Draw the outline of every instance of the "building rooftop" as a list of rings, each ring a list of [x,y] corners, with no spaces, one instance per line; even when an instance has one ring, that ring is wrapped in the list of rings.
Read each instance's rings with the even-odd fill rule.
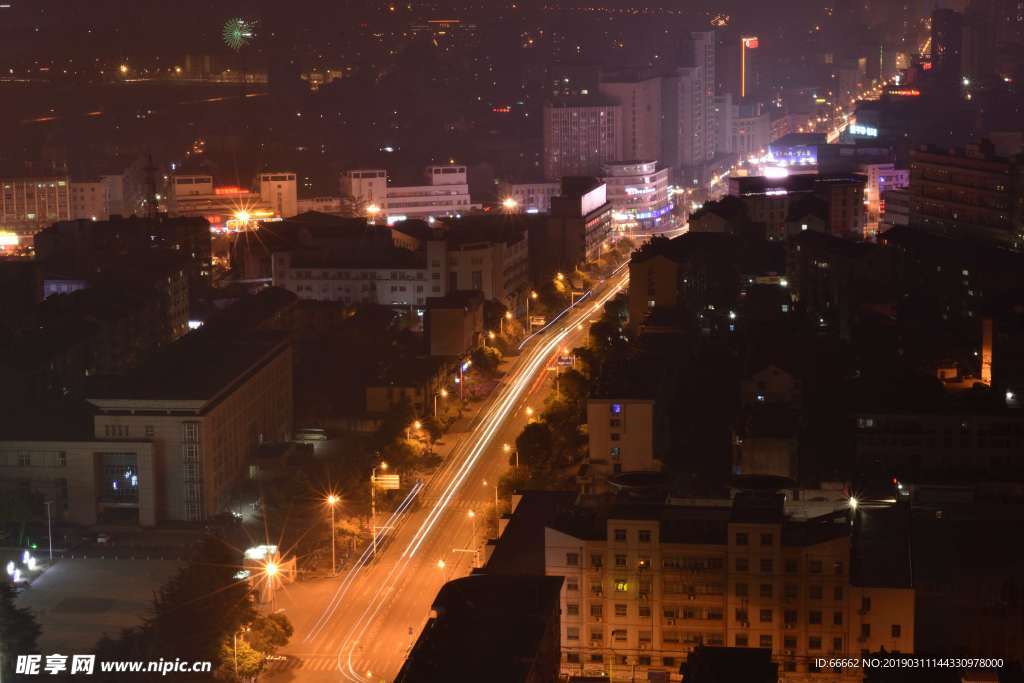
[[[718,200],[706,202],[695,212],[691,216],[691,220],[698,220],[707,214],[713,214],[718,216],[727,221],[744,220],[748,219],[748,212],[746,204],[738,198],[730,195],[727,195]]]
[[[545,569],[544,528],[562,513],[572,509],[577,494],[572,491],[525,491],[522,496],[484,569],[490,574],[518,574],[543,575]]]
[[[537,676],[553,673],[544,670],[553,654],[550,646],[558,642],[557,628],[562,577],[475,574],[448,582],[442,588],[431,606],[436,616],[429,620],[396,679],[396,683],[432,683],[436,681],[486,681],[496,683],[516,683],[526,680],[541,680]]]
[[[789,133],[771,143],[769,147],[776,148],[799,146],[806,146],[823,145],[827,143],[827,136],[823,133]]]
[[[124,377],[98,378],[88,393],[89,400],[163,400],[210,401],[245,376],[281,353],[287,346],[287,337],[284,333],[247,331],[243,336],[232,330],[214,326],[209,329],[201,329],[188,334]]]
[[[729,178],[730,186],[730,194],[738,196],[761,195],[771,192],[786,193],[800,193],[813,192],[828,186],[842,184],[863,185],[867,182],[864,175],[845,173],[837,174],[796,174],[780,178],[771,178],[763,176],[733,176]]]
[[[292,251],[291,268],[327,268],[384,269],[388,268],[401,269],[422,269],[426,267],[426,258],[424,253],[393,246],[368,245],[364,248],[339,251],[330,251],[303,249]]]
[[[427,309],[433,309],[470,308],[475,308],[483,303],[483,294],[477,290],[455,290],[450,292],[445,297],[430,297],[426,299]]]
[[[494,213],[465,216],[458,218],[445,218],[439,219],[445,227],[444,236],[449,246],[454,248],[476,243],[487,242],[513,244],[526,238],[527,231],[536,225],[543,225],[547,218],[542,215]]]
[[[973,264],[987,271],[998,269],[1019,272],[1024,272],[1024,254],[999,247],[991,243],[965,237],[948,236],[914,226],[896,226],[878,235],[878,243],[887,247],[898,247],[914,258],[921,261],[936,260],[960,263],[969,266]]]

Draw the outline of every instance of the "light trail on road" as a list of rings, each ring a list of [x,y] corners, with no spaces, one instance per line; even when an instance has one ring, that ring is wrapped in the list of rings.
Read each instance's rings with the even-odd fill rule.
[[[390,597],[395,594],[400,581],[415,561],[427,539],[431,537],[455,496],[460,492],[471,473],[492,443],[495,435],[518,410],[517,405],[540,372],[568,335],[576,331],[579,323],[622,290],[628,282],[628,274],[594,300],[593,289],[587,294],[590,303],[583,305],[579,302],[563,311],[555,320],[565,320],[564,327],[537,343],[512,373],[511,381],[505,384],[472,431],[469,438],[454,451],[451,463],[435,479],[443,486],[436,500],[394,564],[378,584],[368,587],[373,595],[342,640],[335,659],[338,672],[349,681],[366,681],[365,669],[356,666],[356,652],[369,629],[377,622]],[[319,637],[361,575],[372,563],[372,559],[365,551],[335,593],[303,642],[309,642]],[[627,264],[623,264],[615,273],[620,274]]]
[[[321,632],[335,612],[347,593],[348,589],[358,572],[348,573],[333,595],[324,611],[304,639],[304,642],[309,642]],[[397,527],[401,517],[411,505],[424,486],[421,482],[417,482],[388,519],[377,535],[376,542],[378,546],[382,544],[389,532]],[[373,553],[371,544],[366,547],[353,566],[360,568],[370,561]]]

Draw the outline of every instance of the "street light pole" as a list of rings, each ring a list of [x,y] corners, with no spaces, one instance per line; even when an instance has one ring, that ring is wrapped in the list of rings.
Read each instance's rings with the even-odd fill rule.
[[[45,502],[47,513],[48,544],[49,546],[49,558],[52,562],[53,557],[52,540],[52,521],[51,506],[54,501],[46,500]]]
[[[339,497],[331,493],[327,498],[327,502],[330,508],[331,516],[331,537],[332,559],[332,576],[336,575],[336,538],[335,515],[335,506],[340,501]]]
[[[370,483],[371,495],[371,518],[370,523],[371,531],[372,553],[375,558],[377,550],[376,530],[375,521],[375,494],[376,486],[375,482],[376,472],[376,466],[371,469]],[[381,462],[380,466],[382,471],[386,471],[388,467],[387,462]]]
[[[433,401],[433,415],[436,419],[437,415],[437,408],[438,404],[437,400],[439,395],[442,398],[447,398],[448,394],[447,390],[445,388],[441,388],[439,392],[434,392]]]

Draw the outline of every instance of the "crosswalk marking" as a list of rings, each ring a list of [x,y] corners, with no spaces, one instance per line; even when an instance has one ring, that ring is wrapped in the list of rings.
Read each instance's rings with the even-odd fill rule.
[[[331,671],[337,669],[337,659],[336,655],[310,655],[308,656],[288,656],[287,658],[268,662],[264,670],[267,674],[298,669],[306,671]]]

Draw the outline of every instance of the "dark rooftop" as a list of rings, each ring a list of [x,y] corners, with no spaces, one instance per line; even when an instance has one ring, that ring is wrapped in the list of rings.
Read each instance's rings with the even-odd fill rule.
[[[563,577],[474,574],[445,583],[432,605],[437,616],[429,620],[396,679],[396,683],[433,683],[437,681],[487,681],[491,683],[518,683],[525,680],[548,680],[542,676],[557,675],[559,596]]]
[[[483,294],[477,290],[455,290],[450,292],[445,297],[431,297],[427,298],[426,303],[428,309],[465,308],[475,307],[483,303]]]
[[[576,497],[575,491],[528,491],[521,494],[522,498],[510,519],[485,568],[489,574],[518,574],[543,575],[545,570],[544,528],[560,514],[571,509]]]
[[[88,395],[90,399],[185,400],[211,400],[243,376],[282,352],[287,344],[286,334],[274,332],[248,332],[243,336],[217,328],[201,329],[188,334],[124,377],[98,378]]]
[[[301,249],[292,252],[291,267],[296,268],[364,268],[368,269],[383,268],[408,269],[423,269],[426,264],[425,254],[393,246],[374,245],[359,249],[354,249],[337,252],[326,252],[321,250]]]
[[[527,231],[535,225],[543,225],[546,221],[546,217],[541,215],[492,213],[465,216],[458,218],[445,218],[441,220],[447,229],[443,235],[450,247],[457,247],[475,243],[503,241],[507,244],[513,244],[525,239]]]

